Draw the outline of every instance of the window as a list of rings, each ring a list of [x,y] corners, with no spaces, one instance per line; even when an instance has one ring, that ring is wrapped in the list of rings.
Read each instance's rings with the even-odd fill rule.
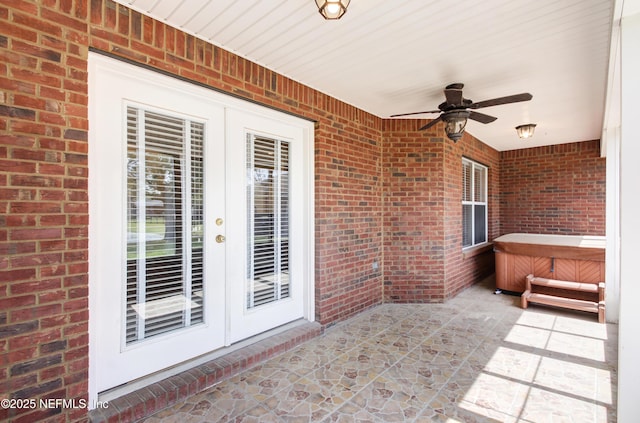
[[[127,246],[126,253],[127,285],[126,340],[128,344],[170,331],[203,322],[202,296],[203,292],[203,160],[203,144],[204,124],[129,106],[127,110]]]
[[[479,164],[467,159],[463,159],[462,163],[463,169],[463,192],[462,196],[463,234],[463,248],[470,247],[487,241],[487,167]]]

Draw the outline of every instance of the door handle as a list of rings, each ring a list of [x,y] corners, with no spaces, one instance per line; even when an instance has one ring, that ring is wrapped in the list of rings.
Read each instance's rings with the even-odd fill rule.
[[[225,236],[221,235],[217,235],[215,239],[217,243],[221,243],[225,242]]]

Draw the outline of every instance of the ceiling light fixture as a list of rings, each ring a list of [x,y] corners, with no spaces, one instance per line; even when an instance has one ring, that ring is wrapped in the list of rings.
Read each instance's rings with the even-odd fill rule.
[[[317,6],[320,14],[327,20],[336,20],[341,18],[346,12],[351,0],[315,0]]]
[[[536,125],[537,124],[523,124],[525,125],[520,125],[515,128],[520,139],[527,139],[533,137]]]
[[[442,119],[445,123],[445,132],[448,138],[455,142],[457,142],[463,135],[470,112],[466,110],[457,110],[446,112],[442,115]]]

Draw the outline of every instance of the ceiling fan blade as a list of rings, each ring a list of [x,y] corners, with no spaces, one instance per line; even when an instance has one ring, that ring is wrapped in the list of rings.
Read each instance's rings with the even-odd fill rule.
[[[396,114],[389,116],[392,117],[397,117],[413,115],[419,114],[432,113],[439,113],[442,111],[438,110],[432,110],[430,111],[415,112],[400,114]]]
[[[444,91],[444,92],[446,99],[446,103],[452,105],[461,105],[463,100],[463,98],[462,89],[452,88],[447,87]]]
[[[420,128],[419,127],[419,131],[425,130],[435,125],[442,120],[442,116],[439,116],[439,117],[433,120],[432,120],[428,123]]]
[[[477,112],[473,111],[469,111],[469,116],[468,118],[482,123],[487,124],[497,120],[497,118],[492,116]]]
[[[519,94],[508,96],[483,101],[471,104],[468,108],[475,109],[493,106],[512,103],[520,102],[524,101],[528,101],[532,99],[532,95],[528,93]]]

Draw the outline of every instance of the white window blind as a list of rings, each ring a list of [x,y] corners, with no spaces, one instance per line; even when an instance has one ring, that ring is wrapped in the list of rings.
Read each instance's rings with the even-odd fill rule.
[[[204,124],[135,107],[129,106],[127,110],[127,233],[126,323],[125,334],[128,345],[157,335],[187,327],[203,322],[203,152]]]
[[[464,158],[462,164],[462,207],[463,247],[468,247],[486,242],[487,240],[487,168],[484,166]]]
[[[247,138],[247,237],[247,309],[253,308],[289,297],[289,143],[282,141],[259,137],[248,133]]]

